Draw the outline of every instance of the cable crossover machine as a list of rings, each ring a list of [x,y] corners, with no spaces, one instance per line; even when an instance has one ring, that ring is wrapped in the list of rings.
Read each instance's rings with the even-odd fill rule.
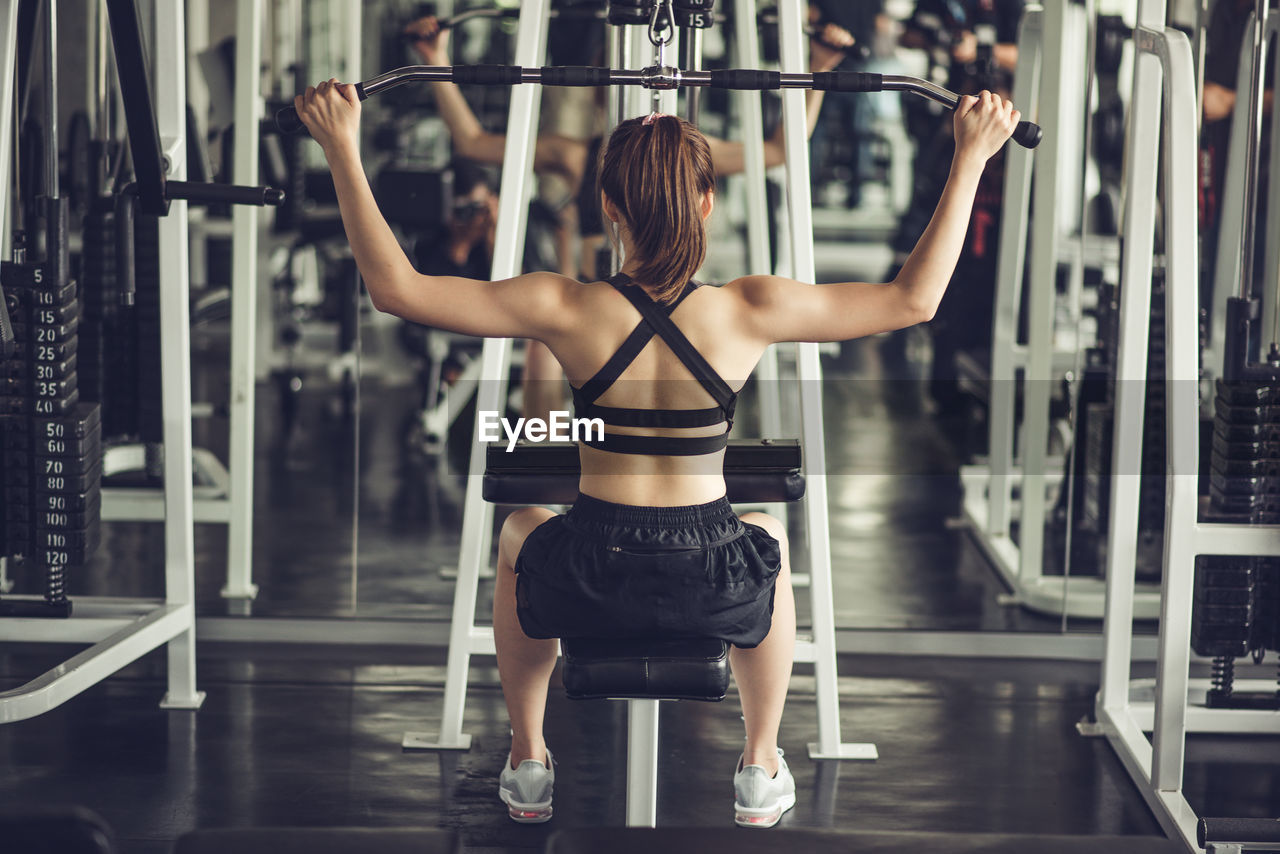
[[[608,6],[609,52],[618,67],[543,67],[550,0],[526,0],[519,9],[514,65],[403,66],[354,85],[361,100],[411,82],[449,81],[461,84],[516,86],[510,102],[491,278],[498,280],[517,275],[517,248],[524,243],[526,193],[538,120],[538,85],[636,87],[652,91],[652,110],[675,114],[677,90],[688,89],[688,116],[696,116],[697,92],[703,88],[782,91],[792,276],[803,281],[815,280],[803,90],[915,93],[954,110],[961,97],[933,83],[910,76],[853,72],[802,72],[805,27],[800,0],[781,0],[778,10],[781,71],[755,69],[699,70],[701,31],[715,22],[714,0],[611,0]],[[801,439],[734,439],[726,450],[725,473],[729,500],[737,504],[801,501],[808,544],[812,635],[797,639],[795,661],[814,664],[819,740],[808,745],[810,758],[875,760],[876,746],[841,742],[818,344],[796,344]],[[562,642],[564,684],[570,697],[628,699],[627,825],[655,825],[659,699],[721,700],[728,689],[727,644],[717,639],[571,640]],[[439,734],[406,733],[405,749],[470,749],[471,737],[462,731],[470,656],[495,654],[491,628],[474,624],[479,582],[491,556],[494,504],[569,503],[576,493],[577,448],[535,444],[519,445],[512,451],[472,446],[451,627],[443,712]],[[748,191],[756,215],[748,228],[763,227],[764,171],[759,98],[742,100]],[[492,338],[484,340],[477,411],[500,411],[505,396],[512,341]],[[738,60],[752,62],[758,57],[755,0],[734,0]],[[615,122],[644,111],[648,105],[611,91],[610,118]],[[763,431],[780,434],[779,402],[761,395]],[[1033,149],[1043,136],[1039,125],[1022,120],[1012,138]],[[279,111],[276,123],[284,133],[304,130],[294,107]],[[766,382],[777,378],[775,347],[768,350],[756,372]],[[644,47],[645,38],[653,48],[654,64],[637,70],[625,68]],[[772,273],[770,262],[753,248],[751,273]],[[683,37],[685,69],[666,64],[667,51],[675,51]],[[493,10],[489,17],[508,16],[505,10]],[[750,241],[767,249],[768,239]]]

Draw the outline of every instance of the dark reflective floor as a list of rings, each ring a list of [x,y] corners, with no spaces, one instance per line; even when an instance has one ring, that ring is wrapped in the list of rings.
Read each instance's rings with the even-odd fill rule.
[[[440,826],[459,828],[469,850],[537,850],[552,828],[623,824],[625,716],[622,703],[568,701],[555,685],[549,703],[546,737],[558,760],[555,819],[546,827],[517,826],[496,798],[496,778],[508,748],[505,712],[489,666],[476,666],[465,726],[476,738],[469,753],[404,753],[399,742],[405,729],[433,731],[438,725],[442,663],[398,650],[363,648],[360,654],[285,648],[244,649],[238,645],[207,649],[200,662],[200,681],[209,698],[199,713],[161,711],[163,659],[154,655],[45,716],[0,728],[0,802],[76,802],[97,810],[119,831],[129,852],[161,852],[176,835],[195,827],[291,825]],[[809,761],[804,750],[817,728],[810,675],[796,674],[781,737],[798,784],[798,805],[783,821],[788,826],[967,832],[1157,835],[1158,827],[1105,742],[1076,735],[1073,724],[1090,710],[1097,668],[1057,663],[847,658],[840,663],[844,740],[876,742],[881,758],[875,763]],[[730,826],[732,770],[743,742],[735,695],[720,704],[664,703],[658,821],[669,826]],[[1280,801],[1280,739],[1192,738],[1187,793],[1194,807],[1238,815],[1268,815]],[[9,649],[0,659],[0,688],[12,687],[50,659]]]

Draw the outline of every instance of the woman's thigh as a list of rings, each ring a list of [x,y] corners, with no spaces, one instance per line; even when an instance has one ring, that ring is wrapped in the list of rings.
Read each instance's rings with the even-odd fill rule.
[[[504,564],[509,568],[513,567],[527,537],[536,528],[557,514],[545,507],[527,507],[513,512],[504,520],[499,539],[499,563]]]
[[[783,559],[784,569],[788,563],[788,539],[784,523],[769,514],[755,511],[743,514],[739,517],[743,523],[755,525],[763,529],[779,543]]]

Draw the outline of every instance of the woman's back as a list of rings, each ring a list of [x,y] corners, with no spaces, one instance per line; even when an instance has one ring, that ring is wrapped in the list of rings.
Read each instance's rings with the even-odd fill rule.
[[[705,503],[724,495],[723,450],[706,453],[615,453],[582,445],[582,492],[614,503],[653,506],[676,506]],[[605,366],[645,320],[635,305],[617,288],[605,281],[580,284],[571,309],[582,321],[575,330],[546,342],[563,366],[572,387],[580,390]],[[734,394],[742,388],[764,349],[761,343],[751,341],[738,330],[739,301],[732,292],[712,287],[696,287],[669,312],[672,323]],[[716,399],[660,334],[654,334],[594,402],[605,408],[688,411],[717,407]],[[606,435],[653,436],[709,439],[723,434],[729,426],[721,416],[714,423],[693,427],[646,427],[609,424],[606,417]],[[643,288],[636,283],[625,283],[620,288]]]

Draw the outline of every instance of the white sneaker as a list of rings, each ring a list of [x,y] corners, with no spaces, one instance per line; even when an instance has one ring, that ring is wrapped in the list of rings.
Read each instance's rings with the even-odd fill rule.
[[[779,765],[777,774],[771,778],[764,766],[752,765],[743,767],[741,757],[734,778],[735,802],[735,823],[740,827],[769,828],[777,824],[784,812],[792,808],[796,803],[795,783],[784,758],[782,749],[778,749]]]
[[[500,776],[499,797],[508,807],[510,817],[518,823],[544,823],[552,817],[552,800],[555,775],[553,757],[548,749],[546,764],[535,760],[525,760],[515,769],[511,769],[511,758],[509,753]]]

